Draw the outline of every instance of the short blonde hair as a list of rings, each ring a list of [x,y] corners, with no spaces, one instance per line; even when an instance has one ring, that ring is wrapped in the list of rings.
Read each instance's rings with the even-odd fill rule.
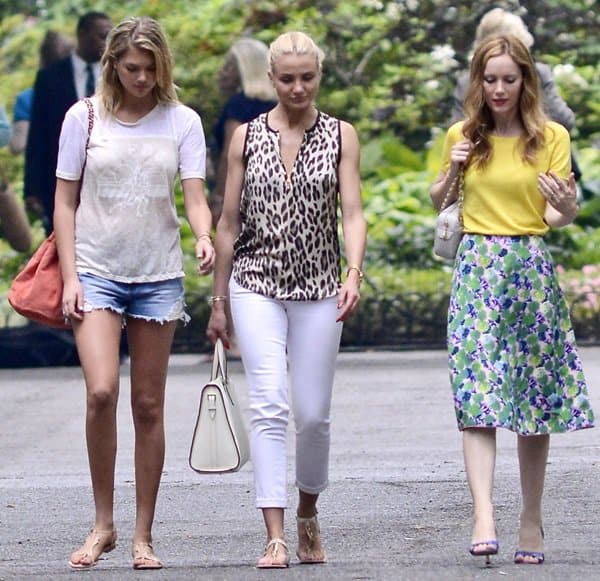
[[[323,51],[318,47],[311,37],[304,33],[299,31],[290,31],[282,34],[273,41],[269,48],[269,63],[270,71],[273,72],[275,62],[277,58],[285,54],[307,54],[315,57],[319,71],[321,70],[325,55]]]
[[[114,113],[118,108],[124,96],[124,90],[118,77],[116,65],[130,47],[149,52],[154,58],[156,69],[156,85],[153,90],[157,103],[178,102],[175,86],[173,80],[173,62],[171,52],[160,24],[155,20],[149,17],[131,17],[124,20],[111,30],[107,39],[107,44],[101,60],[102,68],[102,75],[99,93],[104,106],[109,113]]]
[[[534,43],[534,39],[523,20],[517,15],[500,8],[494,8],[486,13],[482,18],[477,28],[475,40],[474,44],[475,48],[484,41],[493,36],[510,34],[517,37],[529,50]]]
[[[276,95],[267,73],[269,67],[268,52],[268,47],[262,42],[258,40],[250,38],[242,38],[235,42],[229,51],[229,55],[234,59],[237,67],[243,92],[247,97],[263,100],[276,100]]]

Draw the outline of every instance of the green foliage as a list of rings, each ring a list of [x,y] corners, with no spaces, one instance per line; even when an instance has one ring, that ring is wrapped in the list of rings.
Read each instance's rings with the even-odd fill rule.
[[[523,17],[535,37],[534,56],[553,67],[557,86],[578,117],[573,135],[574,148],[584,176],[582,207],[576,224],[551,233],[548,240],[559,263],[573,269],[600,262],[600,73],[597,31],[600,27],[600,13],[592,0],[513,0],[264,0],[170,0],[10,0],[0,5],[0,75],[0,100],[11,113],[15,95],[33,83],[37,66],[39,44],[47,29],[52,28],[73,36],[77,16],[89,9],[106,11],[116,22],[129,15],[149,15],[161,20],[168,34],[175,60],[175,75],[182,101],[198,110],[209,138],[223,102],[216,83],[216,74],[231,43],[240,36],[251,35],[268,43],[284,30],[299,29],[307,31],[325,51],[324,75],[318,104],[321,109],[355,124],[363,147],[361,169],[369,238],[366,268],[378,293],[391,289],[383,304],[375,301],[353,325],[363,325],[363,337],[377,316],[383,321],[388,313],[421,309],[418,289],[401,298],[397,280],[416,269],[431,269],[433,277],[448,277],[449,264],[433,257],[431,249],[435,216],[429,198],[429,186],[439,171],[443,135],[449,120],[456,75],[467,67],[475,29],[482,14],[496,5],[517,12]],[[210,279],[197,277],[192,238],[186,223],[182,229],[187,274],[186,287],[200,319],[208,312],[203,298],[209,293]],[[17,191],[21,188],[22,159],[11,155],[1,150],[0,159]],[[0,263],[5,281],[10,279],[24,258],[2,245]],[[445,298],[437,290],[430,314],[443,308]],[[178,208],[183,216],[181,193],[177,192]],[[41,239],[41,229],[36,225],[36,236]]]

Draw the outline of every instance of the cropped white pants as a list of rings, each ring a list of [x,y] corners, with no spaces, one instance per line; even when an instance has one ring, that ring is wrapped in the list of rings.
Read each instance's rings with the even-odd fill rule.
[[[337,297],[314,301],[280,301],[246,290],[231,279],[230,286],[231,305],[236,335],[245,369],[251,414],[251,448],[256,494],[256,507],[261,508],[285,508],[287,504],[287,433],[289,409],[287,360],[291,382],[291,401],[296,431],[296,485],[300,490],[309,494],[318,494],[327,487],[330,437],[330,411],[335,364],[343,325],[337,322]]]

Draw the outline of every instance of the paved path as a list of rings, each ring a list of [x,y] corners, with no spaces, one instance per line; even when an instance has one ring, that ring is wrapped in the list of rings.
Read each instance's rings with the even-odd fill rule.
[[[199,476],[187,468],[187,454],[196,411],[198,390],[210,371],[208,363],[200,356],[173,356],[169,379],[167,405],[167,455],[154,532],[156,549],[168,567],[158,572],[133,572],[129,553],[134,507],[132,426],[129,411],[128,365],[122,367],[122,390],[119,411],[119,451],[117,463],[116,518],[120,540],[117,549],[101,560],[93,572],[71,572],[66,563],[68,554],[82,541],[91,523],[92,503],[83,433],[84,393],[79,369],[0,370],[0,580],[21,579],[73,580],[80,573],[87,581],[140,579],[205,580],[322,579],[358,580],[593,579],[598,577],[600,534],[598,530],[600,428],[554,437],[552,443],[545,498],[546,563],[540,567],[516,567],[511,560],[518,525],[519,491],[514,435],[499,432],[495,501],[501,551],[489,569],[467,553],[470,530],[470,507],[463,466],[460,436],[456,429],[447,378],[445,354],[439,351],[341,353],[336,378],[330,484],[320,503],[322,530],[330,562],[323,566],[292,565],[288,571],[257,571],[253,566],[262,548],[264,534],[260,514],[254,509],[251,464],[235,475]],[[600,348],[586,348],[581,351],[594,405],[600,416]],[[231,371],[242,401],[246,405],[241,364],[233,362]],[[290,518],[285,527],[293,550],[295,540],[294,522]],[[291,503],[295,493],[290,486]]]

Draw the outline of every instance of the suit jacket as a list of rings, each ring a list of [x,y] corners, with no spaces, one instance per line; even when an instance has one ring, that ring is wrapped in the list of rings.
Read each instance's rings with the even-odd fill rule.
[[[67,111],[78,99],[71,56],[37,72],[34,88],[30,126],[25,154],[24,197],[38,197],[44,206],[44,222],[47,233],[52,229],[56,180],[55,176],[60,134],[64,117]]]

